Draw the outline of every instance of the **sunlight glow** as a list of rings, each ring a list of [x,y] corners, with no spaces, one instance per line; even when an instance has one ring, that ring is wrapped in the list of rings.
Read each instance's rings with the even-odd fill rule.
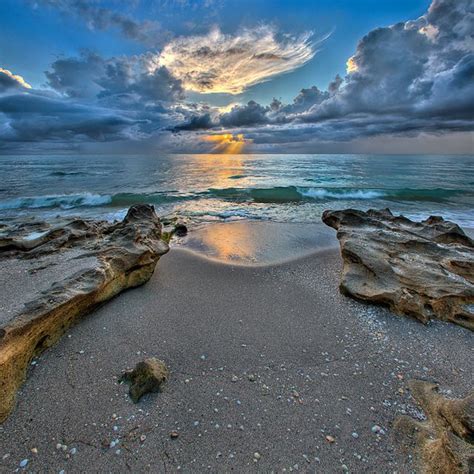
[[[358,71],[358,66],[353,56],[349,58],[346,63],[346,69],[348,74],[353,73]]]
[[[252,142],[252,140],[246,139],[243,134],[238,134],[234,135],[230,133],[224,133],[226,134],[207,135],[202,138],[204,141],[209,142],[214,144],[212,152],[216,153],[231,154],[238,154],[243,152],[244,147]]]
[[[0,67],[0,73],[2,73],[14,80],[20,85],[25,88],[30,89],[33,87],[25,81],[22,76],[14,74],[9,70]]]

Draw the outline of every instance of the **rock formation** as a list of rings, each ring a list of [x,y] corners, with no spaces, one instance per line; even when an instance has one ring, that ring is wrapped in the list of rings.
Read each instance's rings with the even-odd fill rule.
[[[416,459],[420,466],[421,472],[442,474],[446,473],[455,474],[466,474],[474,472],[474,390],[465,399],[447,399],[438,392],[438,385],[417,380],[408,383],[413,396],[420,405],[427,417],[426,421],[420,422],[406,416],[402,416],[397,419],[395,425],[395,434],[401,447],[408,451],[414,451]]]
[[[11,278],[20,278],[18,285],[25,285],[23,293],[32,299],[22,307],[18,302],[18,294],[9,300],[9,291],[2,295],[5,314],[0,316],[0,423],[6,418],[14,406],[15,394],[24,379],[28,365],[33,358],[55,343],[70,326],[99,305],[126,289],[140,285],[149,280],[160,257],[168,251],[169,247],[161,238],[161,224],[152,205],[138,205],[130,208],[123,222],[115,223],[76,220],[66,225],[44,231],[38,238],[5,237],[0,240],[0,262],[5,269],[12,269]],[[13,269],[22,268],[29,264],[30,270],[13,273]],[[28,294],[29,286],[35,290]]]
[[[421,222],[414,222],[402,216],[395,216],[388,210],[370,210],[366,212],[350,209],[337,211],[324,211],[322,218],[323,222],[336,229],[344,265],[340,288],[342,293],[360,300],[387,305],[396,313],[411,316],[425,323],[434,318],[452,322],[474,330],[474,242],[455,224],[433,216]]]
[[[138,402],[142,396],[148,393],[158,392],[162,383],[168,379],[169,372],[166,366],[161,360],[154,358],[148,358],[136,364],[133,370],[125,372],[119,380],[130,384],[129,393],[130,397],[134,403],[138,403]]]

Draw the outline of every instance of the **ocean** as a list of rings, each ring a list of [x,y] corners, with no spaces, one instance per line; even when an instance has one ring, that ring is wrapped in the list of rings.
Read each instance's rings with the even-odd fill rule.
[[[317,223],[325,209],[357,208],[387,208],[411,218],[420,219],[432,215],[440,215],[465,227],[474,227],[474,156],[402,155],[346,155],[281,154],[267,155],[167,155],[156,153],[156,155],[128,155],[0,156],[0,220],[9,221],[31,217],[42,219],[76,216],[112,220],[122,218],[130,205],[137,203],[153,203],[159,215],[167,217],[177,216],[190,223],[225,222],[245,219],[293,223]]]

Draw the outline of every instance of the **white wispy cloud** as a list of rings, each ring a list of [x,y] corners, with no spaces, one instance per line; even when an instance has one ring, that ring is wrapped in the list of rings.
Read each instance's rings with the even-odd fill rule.
[[[203,93],[222,93],[239,94],[252,85],[263,82],[277,75],[294,70],[312,59],[316,52],[311,33],[305,33],[299,36],[278,35],[274,29],[266,24],[253,29],[243,29],[235,35],[224,34],[217,26],[207,34],[200,36],[179,37],[168,43],[156,59],[155,67],[164,66],[177,78],[182,81],[183,87],[187,90]]]

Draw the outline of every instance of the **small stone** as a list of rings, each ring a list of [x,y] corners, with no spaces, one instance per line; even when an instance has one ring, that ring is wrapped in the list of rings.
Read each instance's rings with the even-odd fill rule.
[[[357,432],[353,432],[352,435],[353,438],[355,439],[359,438],[359,436]]]
[[[257,461],[261,459],[261,454],[259,452],[255,452],[253,456],[255,458],[253,459]]]
[[[374,425],[371,429],[372,432],[376,434],[381,434],[381,435],[385,434],[385,431],[378,425]]]
[[[38,452],[38,449],[34,447],[34,448],[31,449],[31,452],[35,454],[39,453]]]
[[[185,236],[187,234],[188,230],[186,225],[182,223],[176,223],[174,228],[174,232],[176,236],[181,237]]]
[[[29,461],[28,459],[23,459],[20,463],[20,467],[22,468],[26,467]]]
[[[77,448],[73,448],[69,451],[71,455],[73,455],[77,453]]]
[[[248,380],[252,382],[256,381],[256,376],[253,374],[249,374],[248,376]]]
[[[236,375],[233,375],[231,379],[231,382],[236,383],[234,382],[238,382],[239,379],[238,378]]]
[[[342,464],[341,467],[344,472],[348,472],[349,470],[350,469],[346,466],[348,465]]]
[[[200,358],[200,359],[204,361],[206,358],[206,356],[205,355],[201,355]]]
[[[170,433],[170,437],[171,439],[175,439],[179,437],[179,433],[176,431],[171,431]]]
[[[169,372],[164,362],[156,358],[147,358],[137,364],[133,370],[124,372],[119,380],[130,384],[129,393],[130,397],[134,403],[138,403],[141,397],[147,393],[159,391],[162,383],[168,380]]]
[[[328,435],[325,437],[326,439],[329,443],[333,443],[335,442],[335,438],[333,436],[329,435]]]
[[[140,436],[140,441],[143,442],[146,440],[146,436],[147,435],[143,434]]]

